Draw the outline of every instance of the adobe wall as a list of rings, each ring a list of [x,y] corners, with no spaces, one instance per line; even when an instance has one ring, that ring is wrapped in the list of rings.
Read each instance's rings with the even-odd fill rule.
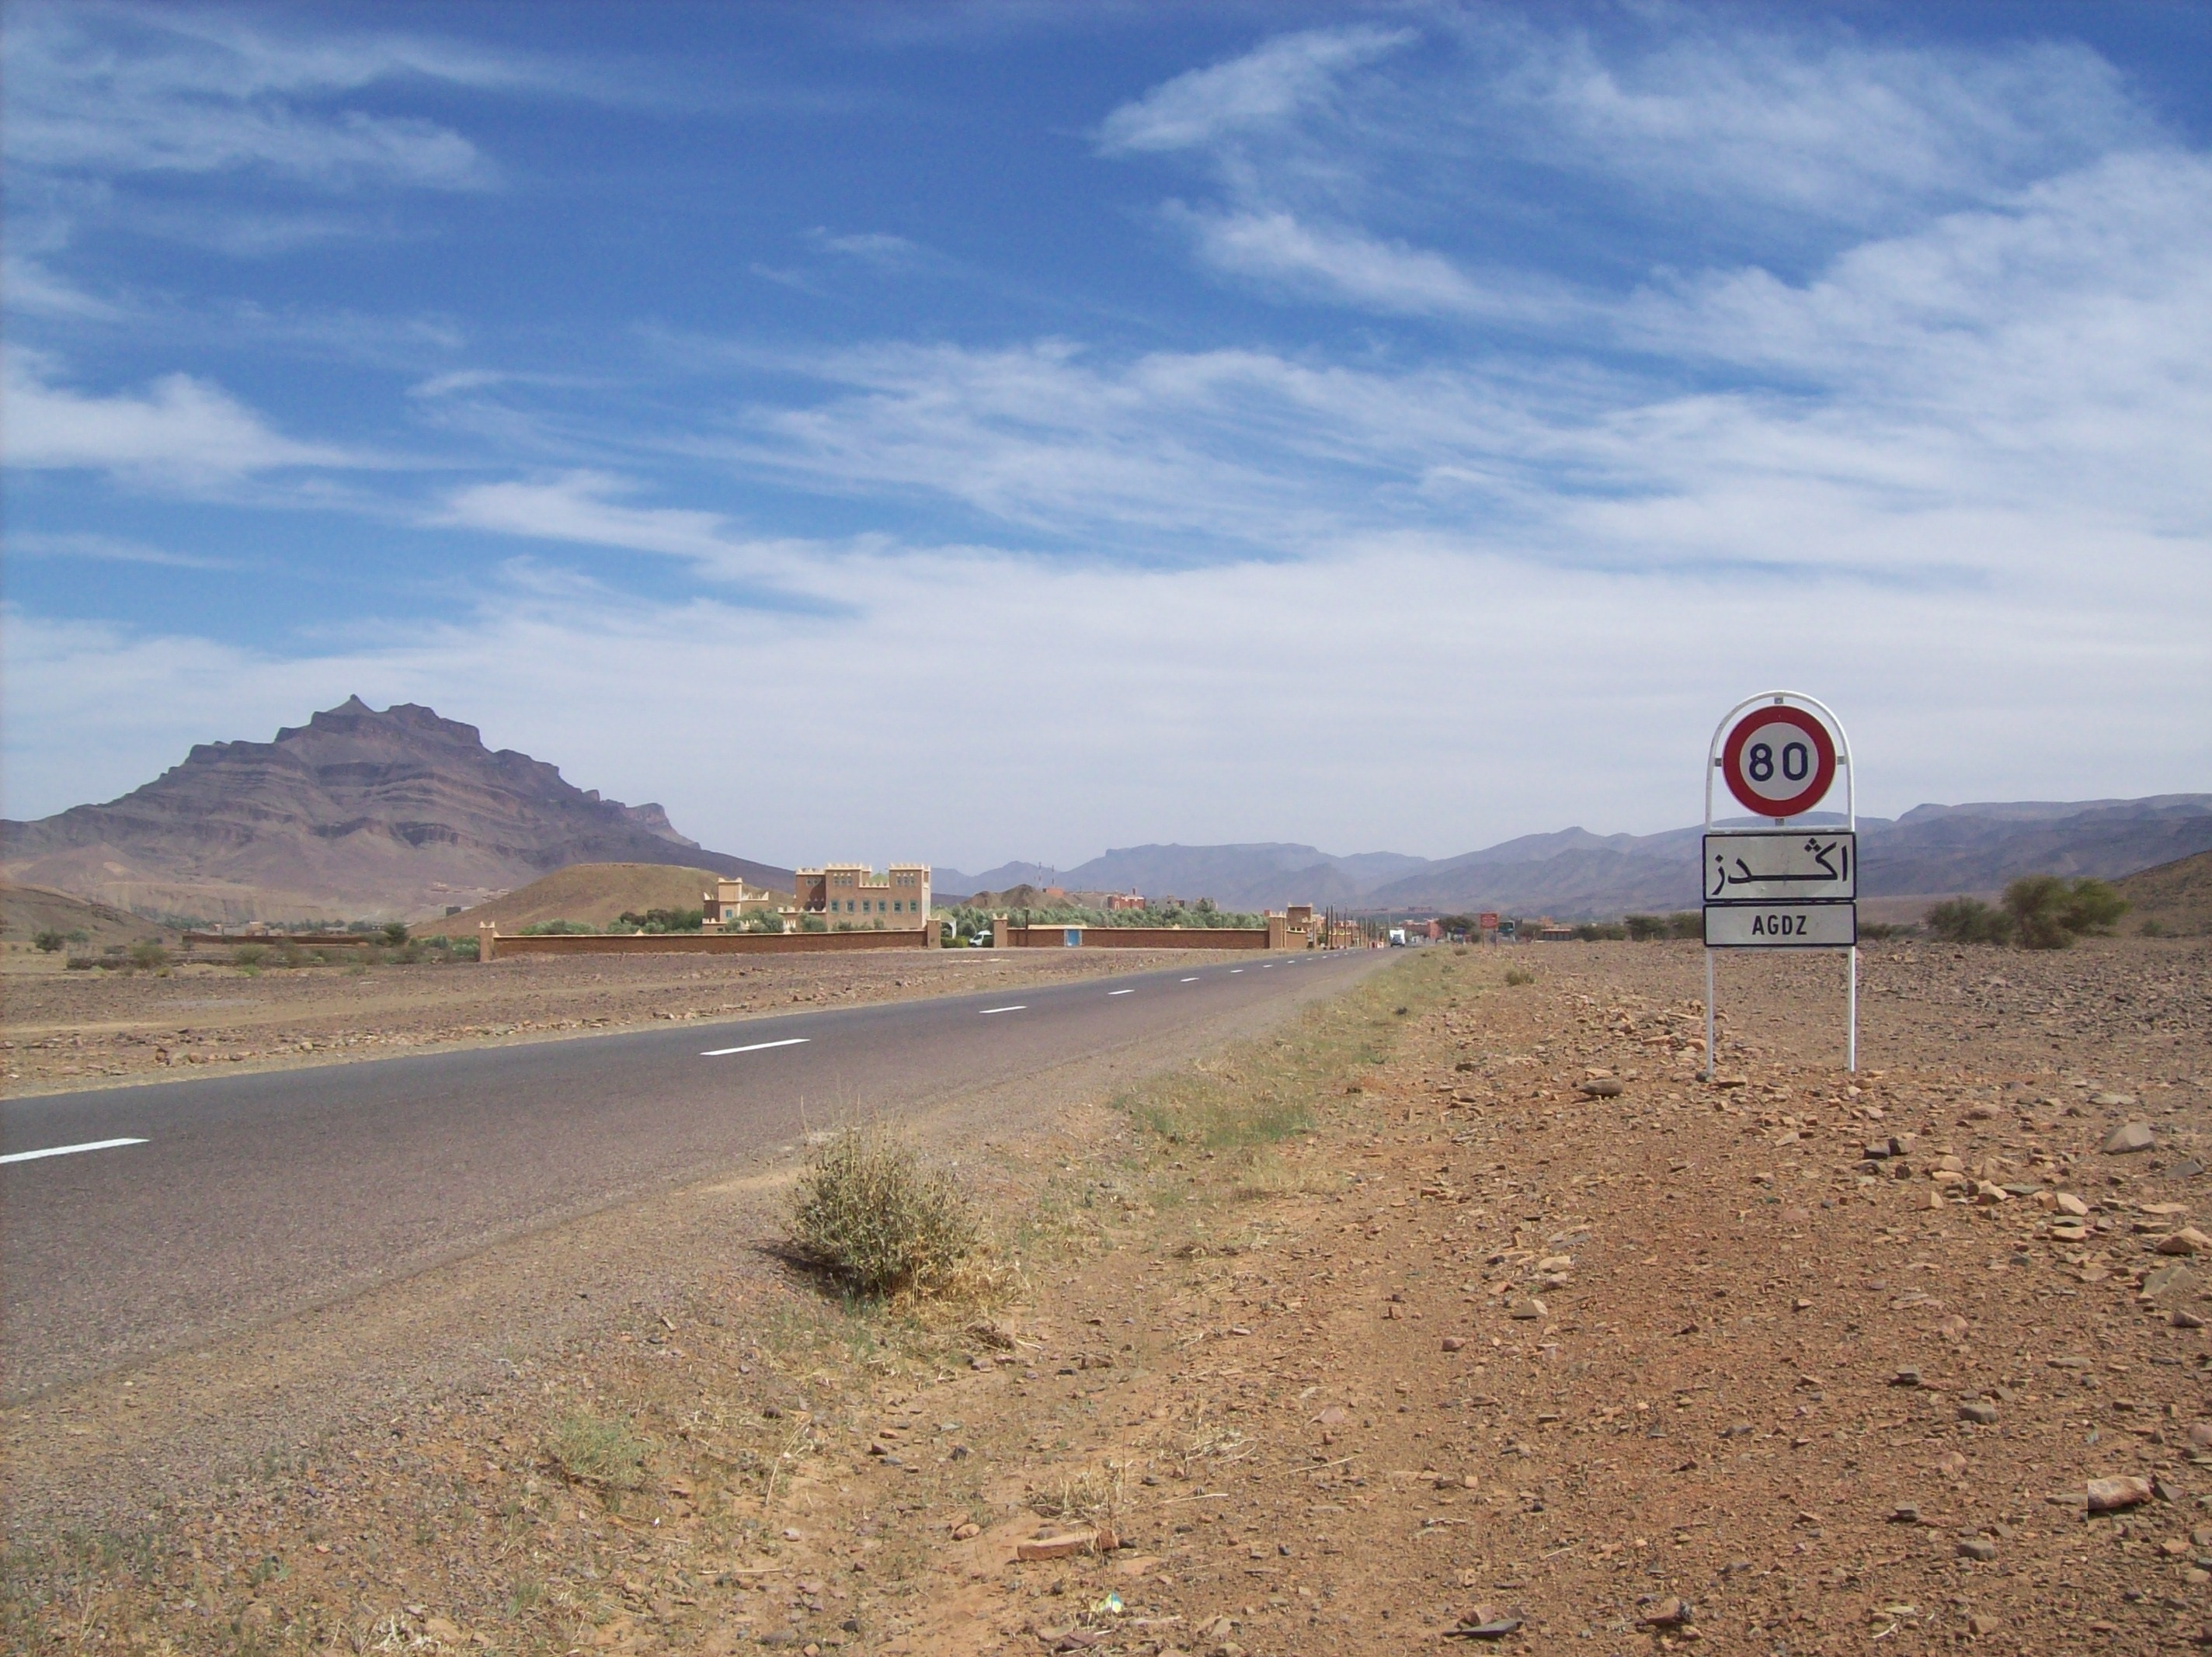
[[[858,930],[846,932],[599,934],[480,935],[480,962],[512,956],[623,953],[769,954],[922,949],[928,946],[927,930]]]
[[[1265,951],[1269,946],[1269,934],[1267,929],[1095,926],[1080,928],[1083,940],[1078,947],[1090,948],[1213,950]],[[1065,948],[1067,927],[1060,926],[1006,926],[1009,948]]]

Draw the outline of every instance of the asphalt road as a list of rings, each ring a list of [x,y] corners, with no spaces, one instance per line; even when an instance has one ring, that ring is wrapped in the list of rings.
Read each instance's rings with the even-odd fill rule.
[[[355,1064],[42,1096],[0,1103],[0,1215],[7,1396],[19,1398],[402,1277],[539,1226],[714,1173],[795,1140],[805,1126],[857,1108],[892,1114],[1092,1055],[1156,1040],[1324,981],[1347,982],[1375,957],[1350,953],[1207,959],[1202,965],[1086,982]]]

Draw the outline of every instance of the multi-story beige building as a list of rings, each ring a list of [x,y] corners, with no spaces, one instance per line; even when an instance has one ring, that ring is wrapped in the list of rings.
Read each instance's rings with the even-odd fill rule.
[[[879,923],[887,929],[921,928],[932,912],[931,866],[919,864],[894,864],[879,877],[865,864],[828,864],[820,868],[797,871],[795,907],[799,914],[822,914],[831,925],[872,926]]]
[[[715,889],[702,895],[702,928],[708,932],[735,929],[757,913],[777,913],[787,906],[785,895],[767,889],[753,887],[739,878],[718,878]]]

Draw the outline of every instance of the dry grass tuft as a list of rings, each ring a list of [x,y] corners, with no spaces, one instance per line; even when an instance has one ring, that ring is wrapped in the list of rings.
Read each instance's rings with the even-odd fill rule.
[[[647,1445],[632,1433],[627,1421],[579,1412],[562,1417],[548,1437],[547,1453],[559,1472],[571,1482],[608,1491],[639,1489],[644,1484]]]
[[[838,1131],[817,1148],[793,1193],[791,1224],[793,1241],[803,1256],[848,1292],[872,1298],[897,1298],[912,1302],[972,1300],[999,1286],[980,1215],[949,1176],[924,1167],[914,1150],[878,1123]]]

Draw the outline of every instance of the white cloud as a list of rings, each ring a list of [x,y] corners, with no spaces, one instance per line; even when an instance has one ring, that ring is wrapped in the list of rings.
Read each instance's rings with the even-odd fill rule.
[[[1383,58],[1414,39],[1413,31],[1361,27],[1311,31],[1276,37],[1249,52],[1218,65],[1180,75],[1110,114],[1100,127],[1099,143],[1106,153],[1184,150],[1273,124],[1326,100],[1343,72]]]
[[[83,560],[206,571],[238,569],[244,567],[234,561],[183,553],[136,540],[92,533],[58,533],[17,530],[8,537],[8,549],[10,556]]]
[[[1576,300],[1561,284],[1494,271],[1480,281],[1436,252],[1374,237],[1340,225],[1312,225],[1284,210],[1218,213],[1190,210],[1171,205],[1170,218],[1188,228],[1201,262],[1218,270],[1376,312],[1539,323],[1553,327],[1571,317],[1590,319],[1593,307]]]
[[[52,382],[51,361],[18,347],[7,354],[4,381],[8,420],[4,458],[9,466],[33,470],[99,469],[167,486],[199,487],[282,469],[346,467],[366,463],[339,447],[284,437],[219,387],[180,373],[158,378],[142,392],[89,396]]]
[[[1303,562],[1142,572],[960,551],[845,559],[840,573],[855,604],[842,614],[761,612],[707,600],[652,605],[552,581],[491,594],[478,614],[374,650],[349,643],[286,659],[198,641],[9,616],[9,812],[43,812],[135,786],[211,736],[258,736],[349,694],[425,701],[622,798],[661,798],[683,829],[717,848],[784,862],[830,855],[920,855],[973,869],[1017,854],[1069,865],[1115,842],[1276,838],[1446,855],[1536,827],[1653,829],[1694,820],[1705,731],[1747,687],[1793,683],[1827,697],[1852,724],[1866,810],[1892,813],[1923,799],[2091,795],[2199,787],[2212,760],[2212,670],[2196,624],[2210,594],[2203,561],[2169,569],[2139,540],[2113,543],[2108,568],[1973,592],[1905,592],[1812,581],[1789,596],[1727,578],[1552,569],[1435,537],[1376,537]],[[1929,555],[1965,530],[2066,543],[2069,529],[2022,519],[1973,526],[1931,520],[1900,530]]]
[[[589,470],[572,472],[546,482],[501,482],[466,486],[453,492],[427,523],[540,541],[641,552],[688,561],[709,579],[763,583],[826,601],[836,581],[826,566],[836,552],[823,543],[784,538],[751,538],[736,533],[724,515],[702,510],[629,506],[618,497],[638,492],[636,482]]]

